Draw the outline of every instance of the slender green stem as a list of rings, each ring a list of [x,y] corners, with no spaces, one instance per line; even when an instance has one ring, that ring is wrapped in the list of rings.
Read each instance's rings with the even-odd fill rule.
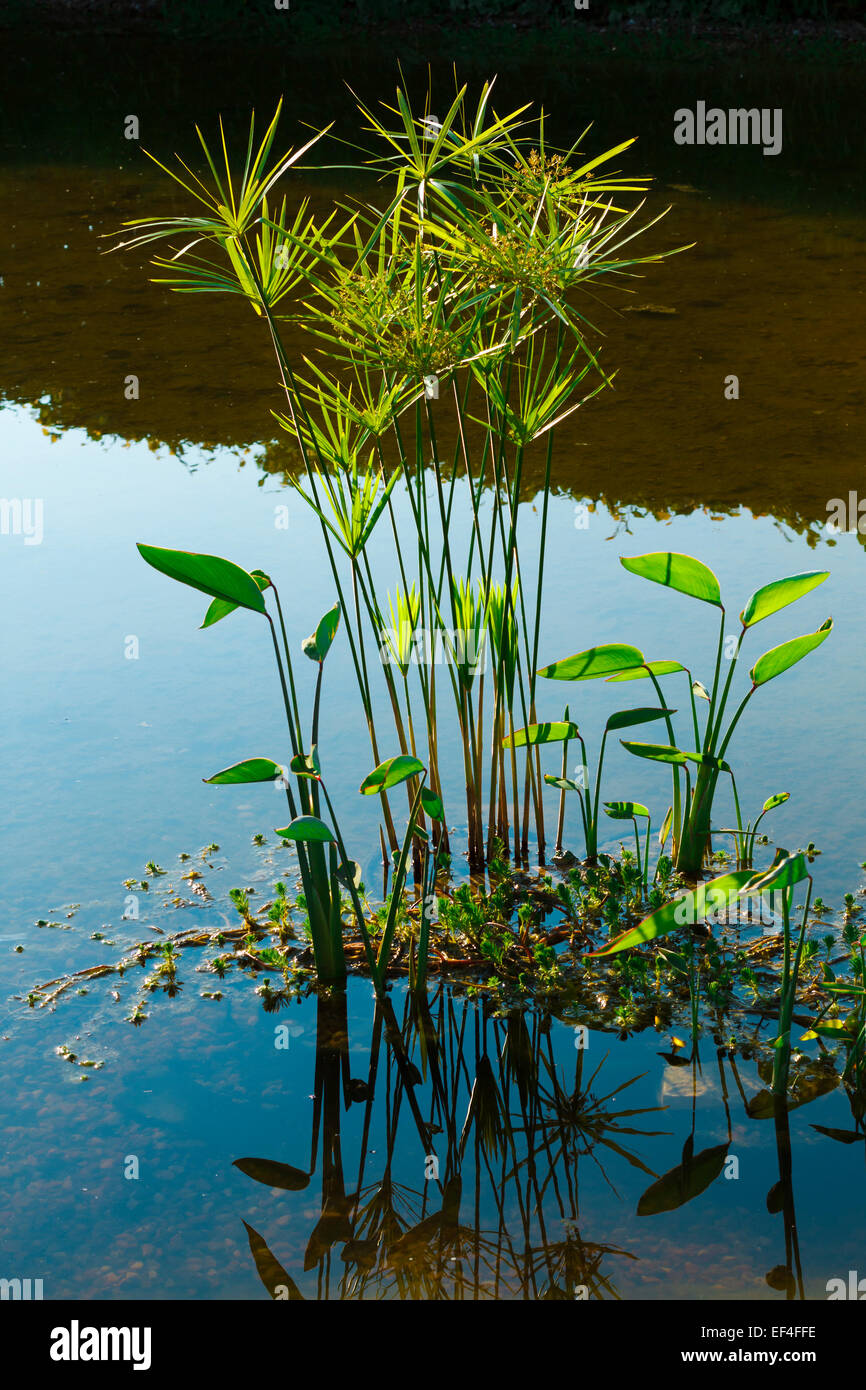
[[[743,639],[747,628],[743,626],[739,635],[735,652],[730,661],[730,667],[720,702],[717,709],[713,726],[711,732],[708,751],[712,753],[718,742],[723,717],[733,677],[737,664]],[[723,752],[718,755],[723,757]]]
[[[706,724],[704,740],[700,748],[702,752],[710,751],[713,728],[715,706],[717,695],[721,661],[723,651],[725,634],[725,609],[722,607],[721,611],[719,635],[715,668],[711,697],[711,702]]]

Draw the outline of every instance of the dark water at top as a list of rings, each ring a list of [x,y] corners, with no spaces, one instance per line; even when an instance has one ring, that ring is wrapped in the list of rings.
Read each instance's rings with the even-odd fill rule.
[[[347,100],[338,83],[352,65],[334,52],[316,67],[292,49],[263,57],[255,84],[226,57],[95,49],[76,60],[47,48],[12,52],[2,168],[0,464],[4,498],[41,498],[45,520],[41,544],[3,535],[5,765],[4,916],[0,926],[4,1116],[0,1276],[45,1279],[46,1296],[193,1298],[264,1295],[243,1220],[259,1234],[303,1297],[786,1297],[764,1275],[784,1260],[794,1210],[806,1297],[824,1298],[828,1279],[862,1265],[861,1143],[844,1146],[811,1128],[852,1127],[844,1092],[804,1079],[808,1103],[790,1114],[793,1173],[787,1138],[772,1119],[750,1118],[743,1101],[763,1086],[746,1039],[732,1055],[707,1028],[700,1041],[700,1070],[659,1056],[686,1027],[674,1014],[624,1040],[612,1019],[592,1027],[584,1053],[568,1005],[497,1019],[456,989],[431,1004],[438,1054],[397,986],[391,1047],[369,985],[351,982],[346,1017],[315,998],[272,1017],[253,994],[254,981],[228,979],[219,1001],[192,951],[183,958],[183,992],[158,998],[140,1029],[121,1021],[138,993],[133,978],[98,980],[40,1013],[20,999],[34,983],[114,957],[143,927],[123,919],[124,881],[154,858],[170,871],[142,900],[140,924],[168,929],[227,921],[225,889],[246,883],[263,893],[284,866],[271,790],[206,788],[199,780],[236,758],[280,753],[281,727],[265,651],[240,616],[211,632],[197,632],[204,606],[190,593],[144,570],[135,541],[225,554],[280,576],[295,647],[334,600],[317,533],[281,477],[292,466],[268,410],[281,405],[260,325],[235,302],[169,296],[135,257],[99,258],[99,235],[168,203],[139,151],[122,140],[123,116],[138,111],[143,142],[157,153],[190,147],[191,121],[232,118],[287,91],[287,139],[299,120],[347,119]],[[751,60],[611,67],[566,54],[555,80],[530,49],[519,77],[505,73],[502,109],[539,93],[565,141],[594,118],[598,150],[632,134],[642,137],[622,162],[657,177],[647,215],[671,203],[653,245],[697,244],[660,267],[650,267],[631,297],[608,298],[597,317],[617,388],[588,405],[557,436],[542,645],[546,661],[601,641],[636,641],[652,657],[676,656],[711,676],[715,637],[694,607],[628,577],[619,557],[657,548],[697,553],[718,575],[734,613],[754,588],[782,574],[827,567],[832,578],[752,638],[754,655],[834,614],[836,631],[818,654],[764,693],[733,746],[742,797],[750,808],[780,789],[793,794],[772,828],[792,850],[814,840],[816,888],[835,907],[858,883],[866,849],[858,750],[862,738],[864,556],[858,535],[826,531],[827,502],[862,487],[865,219],[853,177],[859,130],[856,75],[845,70],[762,68]],[[353,792],[369,766],[347,655],[342,647],[328,660],[323,739],[346,835],[368,873],[376,862],[375,810]],[[672,143],[672,110],[699,100],[785,107],[786,145],[776,161],[755,150],[678,150]],[[722,1177],[676,1213],[636,1216],[640,1194],[678,1162],[690,1132],[696,1151],[730,1142],[739,1178]],[[664,809],[659,775],[623,753],[613,754],[606,786]],[[214,902],[170,908],[160,882],[181,891],[177,853],[201,865]],[[231,1166],[250,1154],[292,1165],[295,1190],[269,1191]],[[609,712],[609,691],[580,687],[579,721],[595,742]],[[350,74],[371,100],[394,86],[380,59]],[[443,763],[460,806],[456,738],[443,734]],[[520,523],[527,556],[537,551],[540,519],[529,504]],[[334,174],[298,185],[323,204],[338,189]],[[384,585],[394,584],[384,533],[371,548]],[[56,1047],[104,1065],[86,1071],[56,1055]],[[767,1191],[781,1179],[785,1210],[770,1214]],[[575,502],[595,503],[587,530],[575,526]],[[124,400],[124,377],[140,377],[141,398]],[[275,507],[288,503],[288,532],[274,528]],[[275,1026],[290,1024],[287,1050],[275,1048]],[[727,401],[723,378],[735,374],[740,399]],[[139,660],[124,659],[131,634],[139,639]],[[140,1160],[138,1180],[123,1177],[130,1156]]]

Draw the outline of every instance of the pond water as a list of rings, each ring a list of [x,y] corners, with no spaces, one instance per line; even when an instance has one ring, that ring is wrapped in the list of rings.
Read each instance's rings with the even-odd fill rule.
[[[3,534],[5,823],[0,968],[0,1044],[4,1075],[0,1276],[44,1278],[46,1297],[260,1298],[277,1283],[304,1297],[478,1297],[783,1298],[766,1273],[790,1262],[795,1225],[802,1277],[795,1295],[823,1299],[827,1281],[863,1264],[862,1143],[837,1144],[812,1126],[851,1128],[846,1094],[816,1081],[787,1126],[748,1114],[745,1102],[765,1084],[746,1043],[731,1052],[705,1029],[697,1066],[669,1060],[673,1016],[628,1037],[612,1023],[591,1027],[582,1047],[569,1002],[501,1017],[459,986],[431,993],[432,1022],[413,1018],[399,981],[383,1016],[366,981],[350,980],[346,1005],[313,997],[272,1016],[245,977],[216,985],[185,955],[178,998],[157,1000],[139,1029],[124,1021],[138,982],[96,980],[42,1012],[25,1001],[34,984],[110,959],[152,927],[220,926],[227,888],[249,884],[262,895],[288,862],[272,831],[286,817],[271,789],[206,787],[200,779],[244,756],[282,756],[281,717],[260,632],[241,615],[202,633],[203,598],[145,570],[134,542],[223,554],[279,577],[294,649],[334,600],[317,529],[283,477],[293,459],[276,439],[268,411],[281,405],[264,335],[243,306],[171,296],[149,282],[138,257],[99,257],[99,236],[165,198],[133,152],[57,156],[43,128],[29,155],[0,169],[4,207],[2,496],[40,501],[42,535]],[[714,184],[710,162],[664,166],[647,212],[673,204],[656,244],[697,243],[599,310],[617,387],[577,413],[556,438],[541,655],[546,662],[600,642],[623,640],[711,677],[716,636],[693,604],[628,576],[617,557],[661,548],[699,555],[717,574],[733,615],[755,588],[782,574],[827,567],[832,578],[751,638],[753,655],[834,615],[835,631],[819,652],[757,698],[731,746],[744,808],[790,790],[770,833],[791,850],[816,842],[815,889],[832,905],[860,887],[865,846],[860,757],[865,664],[863,538],[827,530],[828,503],[862,484],[865,220],[846,183],[816,184],[796,144],[763,196],[745,162]],[[354,791],[371,766],[345,644],[327,662],[321,741],[347,842],[373,883],[378,859],[375,808]],[[676,1210],[637,1215],[638,1201],[658,1176],[676,1167],[691,1134],[696,1152],[727,1144],[739,1167]],[[611,749],[605,793],[664,805],[658,769]],[[611,694],[595,683],[579,687],[571,712],[596,747]],[[200,870],[212,898],[172,909],[183,851]],[[445,804],[461,807],[457,738],[444,733]],[[249,1156],[291,1166],[282,1190],[232,1165]],[[169,871],[138,896],[140,920],[124,920],[130,889],[152,859]],[[528,499],[519,523],[529,563],[537,556],[541,518]],[[390,585],[388,537],[375,533],[371,563]],[[635,103],[607,143],[638,127],[648,113]],[[314,203],[332,194],[332,174],[308,183]],[[140,377],[140,399],[124,400],[126,373]],[[724,377],[739,377],[740,399],[724,399]],[[464,489],[453,529],[469,531]],[[767,1193],[781,1180],[779,1210],[768,1212]],[[398,527],[412,519],[398,487]],[[561,717],[558,693],[542,717]]]

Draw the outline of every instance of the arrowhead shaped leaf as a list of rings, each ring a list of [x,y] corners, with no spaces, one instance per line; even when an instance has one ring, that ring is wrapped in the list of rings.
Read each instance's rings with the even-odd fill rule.
[[[275,831],[281,838],[301,842],[335,842],[335,836],[323,821],[314,816],[305,815],[296,818],[286,827]]]
[[[796,664],[825,641],[833,626],[832,618],[828,618],[816,632],[798,637],[769,650],[759,658],[750,672],[754,686],[761,686]]]
[[[239,604],[221,599],[214,599],[208,609],[200,629],[205,629],[226,617],[237,609]],[[261,591],[271,587],[271,579],[260,570],[253,570],[249,572]]]
[[[440,821],[444,819],[444,810],[442,802],[439,796],[430,789],[426,787],[422,787],[421,792],[421,804],[424,810],[431,820],[435,820]]]
[[[787,606],[829,578],[829,572],[815,572],[803,573],[774,581],[757,590],[748,601],[740,616],[741,621],[745,627],[749,627]]]
[[[411,755],[401,754],[385,761],[366,777],[360,787],[361,793],[367,795],[383,792],[417,774],[424,771],[424,764]]]
[[[619,557],[624,568],[631,572],[716,606],[722,607],[719,584],[715,575],[705,564],[690,556],[674,552],[656,552],[634,557]]]
[[[589,649],[540,669],[537,674],[542,677],[561,680],[579,681],[602,678],[626,670],[644,666],[643,654],[635,647],[622,644],[607,644]]]
[[[310,659],[320,663],[324,661],[332,643],[338,627],[341,613],[340,604],[336,603],[321,619],[314,634],[304,640],[301,648]]]
[[[607,731],[613,731],[653,721],[674,714],[677,710],[654,707],[641,707],[617,712],[610,716],[606,725]]]
[[[227,785],[273,781],[285,775],[285,768],[268,758],[252,758],[234,764],[203,780],[208,784]]]
[[[513,739],[509,735],[502,740],[504,748],[517,748],[529,745],[543,744],[566,741],[577,737],[579,730],[577,725],[571,722],[554,722],[548,723],[531,725],[526,728],[515,731]]]
[[[641,804],[630,801],[604,803],[604,808],[609,817],[616,819],[632,819],[636,817],[643,817],[649,819],[650,814],[647,808]]]
[[[158,548],[139,543],[137,547],[144,560],[154,568],[172,578],[214,598],[223,600],[262,614],[266,611],[260,588],[252,575],[233,563],[217,556]]]

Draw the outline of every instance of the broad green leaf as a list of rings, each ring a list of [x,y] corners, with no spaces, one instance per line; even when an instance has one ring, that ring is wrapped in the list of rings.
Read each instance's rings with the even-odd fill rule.
[[[316,817],[309,815],[305,815],[295,818],[287,827],[274,831],[283,839],[302,842],[335,842],[335,836],[325,823]]]
[[[705,564],[690,556],[674,552],[655,552],[635,557],[620,557],[620,562],[626,570],[716,606],[722,607],[719,584],[715,575]]]
[[[337,630],[340,618],[341,609],[338,601],[321,619],[314,634],[303,640],[302,649],[311,660],[322,663],[327,655]]]
[[[273,781],[285,775],[285,768],[268,758],[252,758],[237,763],[224,769],[203,781],[208,784],[227,785]]]
[[[636,817],[643,817],[649,819],[650,814],[647,808],[642,804],[629,801],[604,803],[604,808],[609,817],[616,819],[632,819]]]
[[[833,625],[832,618],[828,618],[815,633],[800,636],[771,649],[760,657],[750,672],[750,676],[754,686],[761,686],[802,660],[805,656],[822,644],[829,634]]]
[[[137,547],[144,560],[154,568],[172,578],[212,597],[233,603],[261,614],[266,612],[261,590],[252,575],[235,564],[217,556],[164,549],[139,543]]]
[[[812,1040],[817,1036],[822,1036],[838,1040],[844,1036],[853,1037],[857,1029],[846,1020],[836,1019],[826,1019],[821,1022],[813,1024],[810,1030],[802,1036],[801,1040]]]
[[[790,799],[790,793],[785,792],[776,794],[768,798],[765,802],[762,808],[761,815],[783,804]]]
[[[628,710],[619,711],[610,716],[606,724],[606,731],[613,731],[649,722],[675,714],[677,710],[655,707],[641,707]]]
[[[701,883],[689,893],[656,909],[635,927],[627,930],[602,949],[587,954],[592,957],[611,955],[661,937],[686,925],[694,925],[704,921],[708,916],[730,908],[743,887],[753,875],[750,870],[738,870],[719,877],[707,883]]]
[[[644,660],[642,653],[637,648],[622,644],[607,644],[589,649],[573,656],[551,664],[539,670],[537,674],[542,677],[561,680],[578,681],[602,678],[626,670],[643,666]]]
[[[233,1165],[247,1176],[268,1187],[294,1191],[304,1190],[309,1185],[310,1175],[302,1170],[280,1162],[252,1157],[246,1157],[233,1161]]]
[[[687,760],[687,755],[680,750],[670,745],[663,745],[637,741],[631,741],[621,740],[622,746],[636,756],[671,764],[684,765]]]
[[[561,790],[571,790],[581,792],[585,789],[575,781],[558,777],[552,774],[544,774],[544,781],[549,785],[557,788]]]
[[[292,758],[290,764],[290,771],[295,775],[318,779],[321,773],[320,763],[316,744],[314,745],[309,755],[299,754]]]
[[[666,1173],[648,1188],[640,1198],[637,1209],[638,1216],[652,1215],[677,1209],[699,1195],[717,1179],[723,1170],[728,1153],[729,1143],[707,1148],[695,1155],[687,1156],[682,1164]]]
[[[803,852],[789,857],[783,850],[777,856],[773,864],[768,870],[752,875],[751,882],[744,886],[744,891],[751,895],[767,891],[779,891],[796,885],[810,877]]]
[[[421,804],[426,814],[433,820],[440,821],[444,819],[444,809],[440,797],[428,787],[422,787],[421,792]]]
[[[401,754],[386,760],[365,778],[360,787],[360,793],[367,795],[383,792],[417,774],[424,771],[424,764],[409,754]]]
[[[803,573],[774,581],[757,590],[748,601],[739,617],[745,628],[749,627],[792,603],[823,582],[829,577],[829,572],[816,571]]]
[[[201,630],[213,625],[235,611],[240,606],[236,603],[221,599],[214,599],[208,609],[200,629]],[[253,570],[249,572],[261,591],[271,586],[271,579],[260,570]]]
[[[685,667],[675,660],[659,660],[647,663],[643,667],[623,671],[607,678],[609,683],[628,681],[639,679],[649,679],[651,674],[658,676],[684,671]]]
[[[577,725],[571,722],[555,722],[531,725],[526,728],[515,731],[513,739],[509,735],[502,740],[504,748],[515,748],[532,745],[567,741],[576,737],[579,731]]]

